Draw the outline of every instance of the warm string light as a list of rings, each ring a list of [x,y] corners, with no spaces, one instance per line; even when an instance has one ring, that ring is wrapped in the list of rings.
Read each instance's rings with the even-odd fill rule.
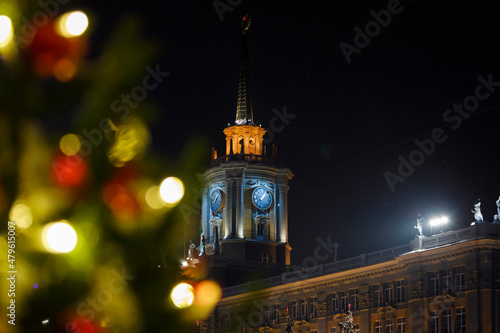
[[[63,15],[58,19],[57,24],[57,30],[60,35],[67,38],[71,38],[81,36],[86,30],[88,26],[89,22],[86,14],[80,11],[75,11],[73,12],[67,13]]]
[[[10,18],[4,15],[0,15],[0,47],[3,47],[9,44],[12,39],[13,35],[13,29],[12,22]]]

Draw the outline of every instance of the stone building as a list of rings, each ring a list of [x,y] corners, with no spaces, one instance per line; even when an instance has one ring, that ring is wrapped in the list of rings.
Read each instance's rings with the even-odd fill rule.
[[[203,254],[196,262],[205,261],[210,269],[210,277],[224,284],[223,296],[212,315],[206,321],[198,321],[193,329],[197,332],[311,332],[340,333],[339,325],[350,308],[355,324],[362,333],[404,333],[499,332],[500,242],[500,226],[497,215],[494,223],[478,221],[467,228],[429,236],[422,235],[422,219],[418,221],[420,235],[408,244],[339,261],[329,252],[332,257],[314,260],[327,263],[301,270],[293,270],[290,266],[291,247],[288,241],[288,203],[287,195],[292,172],[276,162],[276,148],[266,149],[264,142],[265,129],[253,121],[246,36],[251,19],[246,15],[242,21],[242,46],[236,118],[224,131],[226,137],[225,154],[220,156],[213,149],[210,167],[198,176],[203,188],[201,217]]]

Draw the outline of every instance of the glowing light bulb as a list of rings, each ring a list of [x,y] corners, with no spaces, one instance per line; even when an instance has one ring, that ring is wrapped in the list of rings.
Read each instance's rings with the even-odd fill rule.
[[[63,253],[67,253],[72,251],[75,247],[77,243],[77,235],[75,231],[72,226],[65,222],[57,222],[49,224],[44,227],[43,236],[43,242],[47,249],[56,252]]]
[[[13,34],[13,30],[12,23],[9,17],[8,17],[4,15],[0,15],[0,47],[3,47],[7,45],[12,40]]]
[[[181,180],[175,177],[168,177],[161,183],[160,188],[160,196],[163,201],[168,204],[174,204],[180,201],[184,194],[184,186]]]
[[[86,14],[80,11],[76,11],[74,12],[66,13],[59,18],[57,26],[58,28],[58,33],[64,37],[69,38],[76,37],[82,35],[86,30],[88,26],[89,22]]]
[[[185,308],[191,306],[194,300],[194,288],[190,285],[186,283],[181,283],[176,286],[173,289],[170,296],[172,301],[176,307],[181,308]]]

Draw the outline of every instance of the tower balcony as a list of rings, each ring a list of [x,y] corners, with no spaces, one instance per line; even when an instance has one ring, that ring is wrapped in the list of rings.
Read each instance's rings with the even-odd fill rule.
[[[260,163],[274,166],[276,163],[276,158],[273,156],[260,155],[250,154],[228,154],[230,155],[225,155],[214,158],[211,162],[210,167],[217,166],[222,163],[237,162],[243,162],[241,161],[252,163]]]

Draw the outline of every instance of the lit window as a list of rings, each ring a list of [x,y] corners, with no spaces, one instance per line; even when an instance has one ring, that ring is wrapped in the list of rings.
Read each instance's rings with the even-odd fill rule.
[[[381,321],[375,321],[374,332],[377,333],[382,333],[382,325]]]
[[[297,301],[292,301],[292,317],[293,319],[297,319],[299,317],[298,310],[298,306]]]

